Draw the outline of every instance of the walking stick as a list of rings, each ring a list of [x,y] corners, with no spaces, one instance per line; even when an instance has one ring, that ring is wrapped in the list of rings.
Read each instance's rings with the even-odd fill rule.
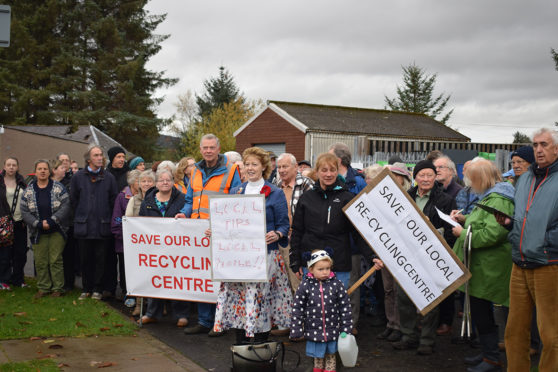
[[[349,288],[347,292],[350,295],[369,277],[377,270],[375,269],[377,268],[373,267],[369,270],[358,280]]]
[[[465,291],[463,310],[463,314],[461,332],[461,339],[465,338],[470,339],[472,332],[471,311],[470,306],[469,285],[469,281],[464,283]],[[471,239],[472,235],[471,226],[468,226],[466,237],[463,244],[464,256],[464,265],[469,269],[471,262]]]

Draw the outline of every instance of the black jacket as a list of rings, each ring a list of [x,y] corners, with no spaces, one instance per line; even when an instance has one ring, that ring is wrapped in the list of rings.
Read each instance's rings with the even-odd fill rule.
[[[306,191],[300,198],[297,206],[297,210],[293,218],[290,254],[290,268],[297,273],[300,267],[306,266],[302,259],[302,252],[329,247],[333,249],[333,271],[347,272],[352,270],[350,235],[352,235],[365,259],[372,260],[373,254],[372,250],[364,241],[341,209],[355,197],[341,181],[337,180],[335,184],[323,191],[318,181],[311,190]]]
[[[457,238],[452,233],[452,226],[440,219],[440,218],[435,208],[437,207],[439,210],[449,215],[451,211],[457,209],[455,199],[445,193],[442,185],[436,182],[432,190],[428,201],[424,208],[423,212],[429,219],[436,229],[444,227],[444,237],[449,246],[452,248]],[[418,190],[418,185],[408,190],[408,192],[412,199],[415,200]]]
[[[11,213],[11,210],[7,199],[6,192],[7,192],[4,178],[6,170],[2,170],[0,173],[0,216],[4,216]],[[17,172],[15,176],[16,180],[16,188],[20,190],[18,192],[20,196],[27,186],[24,179],[22,175]]]
[[[111,226],[111,222],[114,202],[118,192],[115,179],[113,175],[103,169],[97,174],[89,172],[87,167],[75,173],[70,182],[70,199],[74,215],[74,235],[76,238],[91,239],[104,239],[112,237]]]
[[[145,197],[140,207],[139,216],[156,217],[170,217],[174,218],[175,215],[178,214],[185,203],[185,195],[179,191],[174,187],[172,189],[170,198],[165,212],[165,216],[163,216],[156,203],[155,199],[155,195],[158,191],[158,189],[154,187],[147,192]]]
[[[116,181],[118,192],[122,191],[127,185],[128,187],[127,177],[127,173],[128,175],[129,168],[127,163],[126,162],[122,168],[113,168],[111,163],[106,169],[107,171],[111,173],[114,177]]]

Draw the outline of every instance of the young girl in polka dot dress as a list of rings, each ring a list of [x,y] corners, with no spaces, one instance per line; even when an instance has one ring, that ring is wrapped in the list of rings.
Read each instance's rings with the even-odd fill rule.
[[[337,340],[341,332],[351,333],[352,327],[351,307],[347,292],[344,286],[335,276],[331,269],[333,262],[327,250],[316,250],[302,258],[307,262],[309,272],[298,288],[293,303],[290,338],[295,339],[303,337],[307,340],[306,349],[306,354],[314,359],[314,372],[326,372],[335,371],[336,367],[335,353],[337,352]]]

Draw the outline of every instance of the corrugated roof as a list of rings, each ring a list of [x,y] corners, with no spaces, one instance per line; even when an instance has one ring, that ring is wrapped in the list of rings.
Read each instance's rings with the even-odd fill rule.
[[[387,137],[392,137],[416,139],[443,140],[469,142],[470,138],[452,129],[424,114],[411,113],[362,108],[301,103],[277,101],[269,101],[269,104],[274,104],[300,122],[307,126],[309,130],[342,133],[360,134]]]

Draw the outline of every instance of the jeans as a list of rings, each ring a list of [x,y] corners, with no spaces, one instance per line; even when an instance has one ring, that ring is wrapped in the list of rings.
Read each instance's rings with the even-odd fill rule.
[[[162,317],[163,313],[163,307],[166,300],[154,298],[147,298],[147,305],[146,316],[152,318],[158,318]],[[189,307],[190,303],[185,301],[170,300],[166,303],[170,303],[172,311],[173,319],[177,320],[181,318],[187,318],[189,315]]]
[[[64,284],[64,276],[62,255],[65,243],[62,234],[58,232],[41,235],[38,243],[33,245],[36,273],[37,271],[37,286],[40,291],[45,292],[62,292]]]
[[[506,327],[505,338],[508,372],[523,371],[530,371],[530,358],[529,353],[532,315],[535,305],[537,313],[537,323],[543,347],[539,363],[539,372],[556,371],[558,363],[558,265],[551,265],[543,266],[533,269],[523,269],[514,264],[512,270],[510,282],[510,304],[508,320]]]
[[[214,323],[215,318],[216,304],[204,303],[199,302],[197,307],[198,309],[198,323],[203,326],[207,328],[213,329]]]

